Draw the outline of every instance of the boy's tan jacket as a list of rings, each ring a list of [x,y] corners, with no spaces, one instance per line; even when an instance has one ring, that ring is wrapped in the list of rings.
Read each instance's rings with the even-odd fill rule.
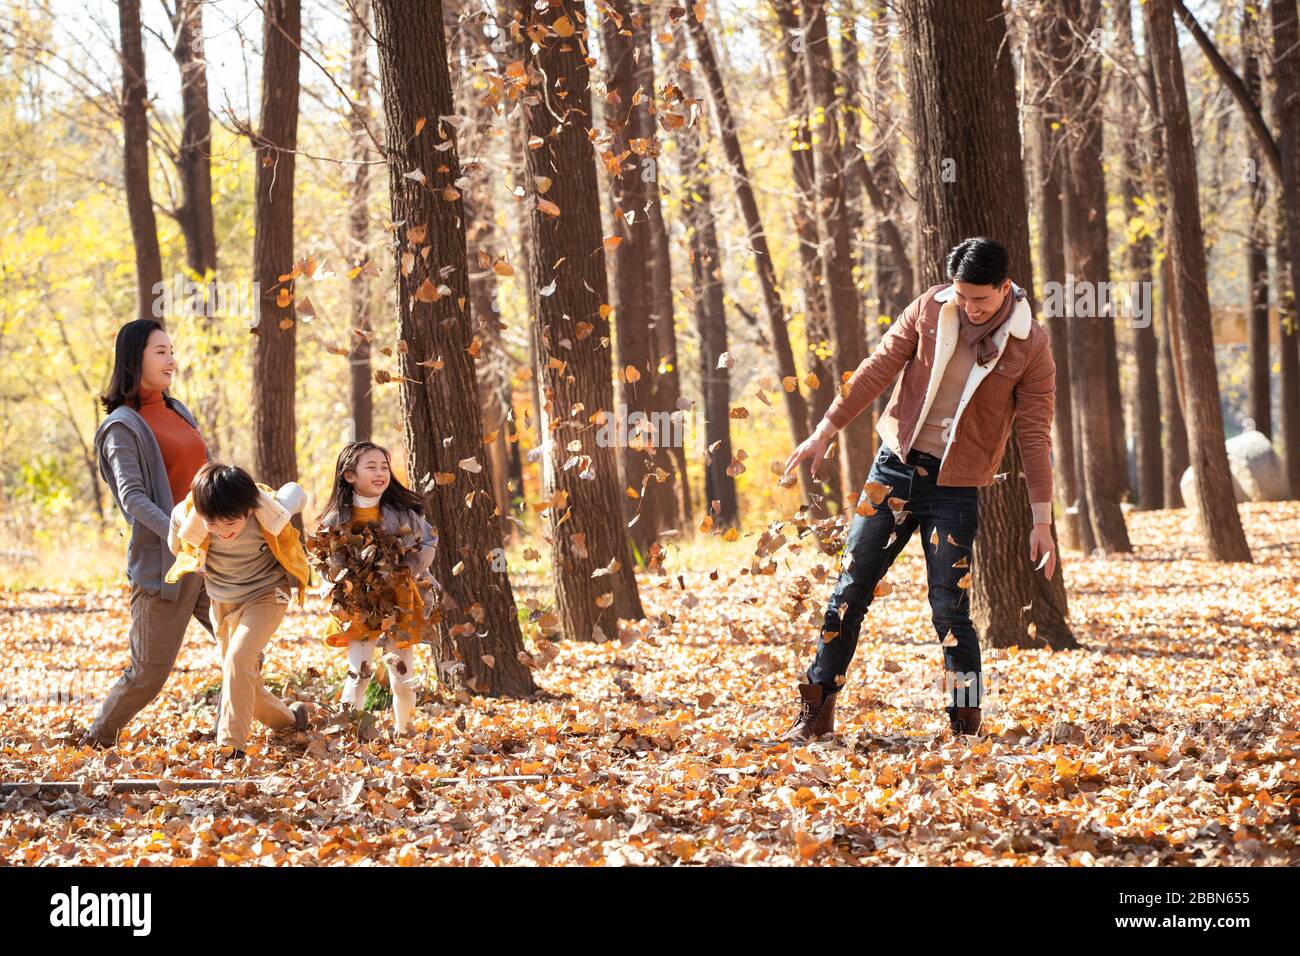
[[[307,559],[298,531],[291,523],[292,514],[301,508],[307,496],[297,484],[289,483],[276,493],[268,486],[256,483],[261,494],[259,503],[253,512],[263,536],[276,559],[295,581],[300,605],[304,603],[309,574]],[[201,518],[193,508],[192,492],[173,509],[167,544],[176,558],[166,577],[166,581],[175,582],[186,573],[203,570],[205,566],[209,535]],[[292,510],[278,499],[289,500]]]

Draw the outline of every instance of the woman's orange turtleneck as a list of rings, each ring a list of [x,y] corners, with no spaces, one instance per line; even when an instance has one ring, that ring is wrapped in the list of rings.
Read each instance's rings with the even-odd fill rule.
[[[161,391],[140,386],[138,390],[138,411],[149,425],[159,445],[165,465],[173,502],[179,502],[188,494],[194,475],[207,460],[206,445],[199,432],[183,416],[166,405]]]

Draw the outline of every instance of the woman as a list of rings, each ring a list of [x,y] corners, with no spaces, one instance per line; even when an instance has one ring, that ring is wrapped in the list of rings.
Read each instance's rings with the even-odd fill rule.
[[[172,669],[191,616],[212,633],[203,577],[195,573],[169,584],[164,579],[174,559],[166,543],[172,507],[187,494],[195,473],[209,459],[207,448],[189,409],[167,394],[176,368],[171,340],[159,322],[143,318],[124,325],[117,333],[113,374],[101,401],[107,415],[94,436],[100,471],[131,528],[127,559],[131,611],[130,664],[111,690],[80,742],[82,746],[115,746],[120,730],[161,691]]]

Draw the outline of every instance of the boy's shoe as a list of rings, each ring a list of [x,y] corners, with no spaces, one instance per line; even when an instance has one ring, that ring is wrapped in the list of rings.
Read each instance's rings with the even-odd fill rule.
[[[115,746],[115,742],[107,742],[87,731],[81,737],[78,743],[78,748],[90,747],[97,750],[105,750],[110,749]]]
[[[294,728],[299,731],[304,731],[309,728],[310,722],[306,704],[302,702],[296,702],[289,707],[295,718]]]

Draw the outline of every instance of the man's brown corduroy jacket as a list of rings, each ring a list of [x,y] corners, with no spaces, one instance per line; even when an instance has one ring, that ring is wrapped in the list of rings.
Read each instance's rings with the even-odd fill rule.
[[[1019,300],[1004,325],[992,334],[999,354],[985,366],[974,365],[963,391],[937,480],[939,485],[980,486],[991,484],[1000,467],[1014,416],[1017,424],[1017,437],[1035,521],[1050,521],[1052,492],[1051,435],[1055,398],[1055,367],[1047,333],[1033,318],[1027,299]],[[953,286],[946,284],[932,286],[912,302],[891,326],[873,353],[860,363],[824,416],[839,430],[863,410],[902,372],[876,430],[884,443],[905,460],[926,416],[958,339],[959,319]]]

